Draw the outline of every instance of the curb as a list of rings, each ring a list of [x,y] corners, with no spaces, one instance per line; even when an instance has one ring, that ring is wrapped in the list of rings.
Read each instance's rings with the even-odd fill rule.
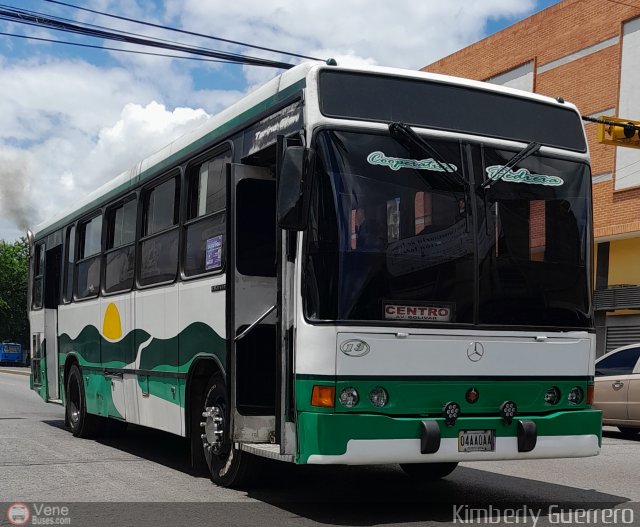
[[[26,376],[30,376],[30,372],[21,371],[17,370],[6,369],[0,368],[0,373],[6,373],[10,374]]]

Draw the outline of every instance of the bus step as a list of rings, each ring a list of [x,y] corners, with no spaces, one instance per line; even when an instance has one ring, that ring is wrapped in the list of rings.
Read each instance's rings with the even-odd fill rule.
[[[289,454],[280,454],[280,444],[262,443],[241,443],[237,445],[239,449],[255,455],[281,461],[290,462],[294,462],[294,456]]]

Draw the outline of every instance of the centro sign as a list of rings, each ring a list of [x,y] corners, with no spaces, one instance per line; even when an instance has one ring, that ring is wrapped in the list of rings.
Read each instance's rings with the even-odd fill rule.
[[[451,308],[442,306],[411,306],[391,304],[385,305],[385,319],[396,320],[410,320],[447,322],[451,321]]]

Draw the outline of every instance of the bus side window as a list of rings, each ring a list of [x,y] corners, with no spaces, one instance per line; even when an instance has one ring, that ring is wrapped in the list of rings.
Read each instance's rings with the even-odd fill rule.
[[[231,160],[231,152],[227,151],[217,156],[191,166],[187,172],[187,212],[185,224],[185,240],[183,258],[183,267],[184,275],[188,277],[195,276],[222,269],[223,263],[223,236],[225,229],[226,186],[226,174],[225,167]]]
[[[44,244],[37,244],[35,247],[35,252],[33,264],[33,278],[32,301],[32,309],[34,310],[41,309],[43,305],[43,286],[44,264]]]
[[[80,299],[97,297],[100,289],[101,238],[102,230],[102,216],[100,215],[89,220],[79,224],[78,231],[78,259],[76,265],[76,298]]]
[[[173,177],[145,191],[143,195],[142,236],[140,243],[140,271],[139,276],[140,284],[144,286],[160,283],[166,283],[175,280],[177,271],[179,231],[178,227],[179,193],[178,177]]]
[[[67,228],[65,246],[66,253],[65,258],[63,301],[65,303],[70,303],[73,298],[73,276],[75,256],[75,235],[76,231],[75,224]]]
[[[137,211],[137,201],[134,196],[114,208],[109,209],[106,215],[107,222],[105,256],[105,282],[104,287],[106,293],[125,291],[131,290],[133,286],[135,262],[135,234]]]

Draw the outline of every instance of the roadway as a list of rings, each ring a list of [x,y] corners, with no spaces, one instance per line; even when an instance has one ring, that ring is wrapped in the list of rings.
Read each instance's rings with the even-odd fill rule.
[[[233,490],[216,487],[207,478],[191,474],[188,461],[188,445],[184,439],[164,433],[133,426],[125,433],[93,440],[75,439],[64,427],[62,407],[44,403],[30,390],[27,376],[6,372],[6,368],[0,374],[0,525],[8,525],[5,514],[7,505],[19,501],[32,508],[41,503],[70,506],[67,520],[72,525],[193,525],[217,518],[218,525],[365,525],[444,525],[458,523],[468,509],[511,508],[522,510],[525,505],[543,511],[536,525],[554,525],[558,519],[547,507],[559,503],[569,511],[634,508],[635,522],[640,521],[640,436],[632,440],[625,439],[614,429],[606,429],[601,455],[594,458],[463,464],[447,478],[434,484],[415,484],[396,466],[364,467],[299,467],[277,464],[268,465],[258,487],[247,490]],[[520,523],[534,525],[533,517],[527,522]]]

